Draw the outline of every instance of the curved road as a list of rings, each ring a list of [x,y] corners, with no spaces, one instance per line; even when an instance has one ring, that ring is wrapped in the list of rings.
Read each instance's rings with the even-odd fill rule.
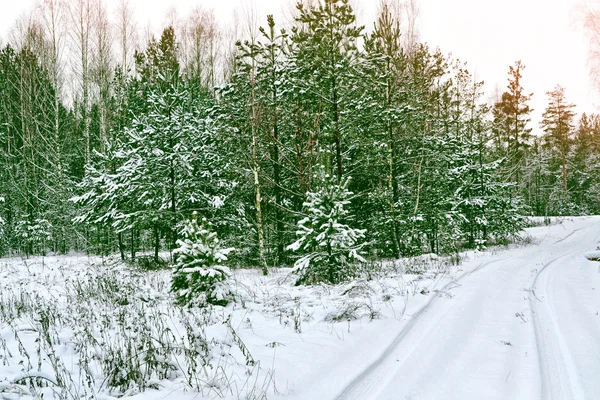
[[[576,229],[548,229],[554,236],[546,235],[540,243],[511,251],[507,257],[489,262],[462,276],[439,293],[398,335],[377,360],[356,375],[350,384],[340,391],[337,400],[412,400],[438,399],[451,400],[486,399],[569,400],[600,399],[600,275],[597,264],[587,261],[583,256],[584,252],[595,249],[600,238],[600,218],[594,217],[577,222]]]

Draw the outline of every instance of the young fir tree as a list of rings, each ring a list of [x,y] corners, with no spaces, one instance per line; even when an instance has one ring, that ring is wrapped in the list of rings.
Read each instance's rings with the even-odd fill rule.
[[[52,226],[48,220],[38,218],[30,222],[28,216],[24,216],[16,225],[14,230],[14,234],[21,239],[22,246],[24,251],[27,256],[34,254],[40,254],[45,255],[48,244],[52,239]]]
[[[217,305],[227,305],[230,292],[226,280],[230,275],[230,271],[224,264],[233,248],[221,248],[217,234],[210,229],[210,225],[204,217],[202,223],[198,225],[197,216],[194,212],[193,218],[185,222],[181,234],[182,239],[177,240],[178,247],[174,252],[176,259],[172,279],[171,291],[175,293],[177,303],[181,305],[196,306],[202,307],[210,304]]]
[[[70,199],[76,205],[78,214],[73,220],[77,224],[83,224],[90,228],[95,228],[97,232],[105,231],[110,234],[116,227],[118,246],[122,260],[125,260],[125,244],[123,240],[123,229],[119,229],[120,222],[126,220],[126,215],[136,208],[136,200],[126,189],[131,185],[125,176],[116,173],[116,168],[124,163],[125,154],[119,150],[123,145],[117,140],[113,145],[106,143],[103,153],[93,152],[90,165],[86,165],[86,175],[76,187],[83,193]],[[135,260],[135,246],[131,246],[131,259]]]
[[[360,250],[364,245],[365,230],[351,228],[347,223],[352,220],[347,209],[353,194],[348,189],[349,178],[340,183],[323,173],[324,177],[320,191],[307,193],[307,200],[304,204],[307,216],[299,221],[297,230],[298,240],[287,248],[293,251],[299,251],[304,254],[295,262],[294,272],[300,276],[295,284],[313,284],[324,282],[335,284],[352,277],[355,272],[354,263],[366,261],[360,254]]]

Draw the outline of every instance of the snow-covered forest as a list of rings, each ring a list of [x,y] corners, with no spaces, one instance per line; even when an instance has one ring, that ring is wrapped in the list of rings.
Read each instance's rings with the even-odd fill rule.
[[[549,81],[547,93],[530,93],[522,82],[528,71],[526,58],[506,66],[503,88],[492,97],[464,63],[419,40],[411,8],[383,1],[375,24],[362,27],[349,0],[299,1],[292,21],[279,22],[271,15],[262,15],[258,25],[243,16],[231,27],[220,26],[210,10],[197,8],[187,15],[170,14],[159,35],[141,35],[127,0],[111,11],[102,0],[41,0],[31,13],[17,21],[9,38],[0,46],[0,256],[11,257],[0,263],[0,290],[0,359],[8,372],[0,367],[0,398],[111,398],[167,389],[198,396],[255,399],[294,393],[293,363],[280,368],[291,389],[277,385],[277,369],[268,367],[280,342],[273,339],[259,345],[241,330],[253,330],[251,310],[261,308],[258,337],[279,337],[281,329],[300,335],[318,314],[317,329],[351,333],[351,321],[385,318],[401,321],[407,310],[407,296],[427,295],[441,282],[448,287],[450,266],[479,257],[485,249],[551,242],[540,233],[522,234],[531,221],[557,221],[555,217],[600,214],[600,113],[576,114],[564,88]],[[548,99],[541,123],[532,123],[530,103],[533,95]],[[365,399],[349,385],[339,398]],[[598,220],[581,218],[575,232]],[[280,351],[296,362],[292,347]],[[347,339],[356,346],[366,335]],[[22,331],[40,334],[23,338]]]
[[[153,249],[157,258],[160,251],[174,249],[184,222],[195,212],[210,221],[228,247],[235,247],[234,264],[261,267],[286,265],[306,255],[306,247],[293,250],[298,222],[322,212],[327,216],[339,201],[345,202],[335,211],[349,228],[365,230],[352,244],[370,257],[447,253],[504,241],[522,227],[521,216],[579,215],[598,212],[600,119],[596,114],[576,116],[563,88],[549,85],[548,104],[540,127],[531,123],[528,102],[532,95],[521,85],[526,59],[507,67],[506,87],[493,104],[485,104],[482,86],[460,62],[448,57],[428,44],[415,42],[399,22],[403,17],[392,7],[384,8],[373,27],[360,27],[348,2],[336,1],[297,8],[294,26],[280,28],[272,17],[264,16],[260,29],[240,29],[237,43],[202,9],[176,19],[158,36],[132,44],[134,16],[123,1],[118,13],[109,13],[101,0],[45,1],[14,29],[13,40],[2,47],[0,58],[1,111],[0,116],[0,216],[2,223],[0,255],[82,252],[97,254],[120,252],[124,260]]]

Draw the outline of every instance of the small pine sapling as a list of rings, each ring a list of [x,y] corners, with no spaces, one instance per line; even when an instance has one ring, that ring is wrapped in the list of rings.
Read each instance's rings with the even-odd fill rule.
[[[227,260],[227,256],[233,249],[220,247],[217,234],[210,229],[210,225],[204,217],[201,224],[198,224],[196,213],[193,218],[185,222],[181,234],[182,239],[177,240],[178,248],[173,251],[176,258],[172,280],[171,291],[175,293],[177,303],[183,305],[204,307],[210,304],[217,305],[227,305],[230,294],[226,280],[230,274],[229,269],[222,263]]]
[[[297,223],[298,228],[297,233],[299,239],[286,249],[305,253],[295,263],[293,272],[299,275],[296,284],[311,284],[326,282],[334,284],[350,278],[354,275],[353,263],[366,261],[359,253],[364,244],[365,230],[352,228],[344,223],[350,220],[349,211],[345,208],[350,202],[353,194],[347,189],[349,178],[338,184],[326,175],[324,185],[318,192],[307,192],[307,200],[304,204],[307,215]]]
[[[29,220],[29,216],[25,215],[18,221],[15,227],[15,234],[21,241],[27,255],[34,254],[34,252],[39,251],[44,255],[46,251],[47,243],[52,240],[52,224],[47,220],[38,218],[31,222]]]

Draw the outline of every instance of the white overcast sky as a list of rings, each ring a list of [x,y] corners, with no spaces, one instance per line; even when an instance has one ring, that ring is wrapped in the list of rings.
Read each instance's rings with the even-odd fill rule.
[[[520,59],[526,65],[523,82],[526,91],[535,93],[530,106],[534,108],[534,131],[538,130],[538,123],[547,101],[545,93],[559,83],[565,87],[568,100],[577,104],[578,113],[599,111],[600,98],[592,88],[587,71],[587,43],[583,32],[574,25],[574,9],[580,0],[419,0],[419,27],[421,39],[429,44],[466,62],[470,71],[476,73],[478,79],[486,81],[486,97],[492,95],[495,86],[504,91],[507,81],[508,66]],[[232,23],[233,10],[251,6],[251,0],[130,0],[138,25],[142,29],[150,24],[158,29],[163,25],[168,9],[175,5],[180,15],[197,5],[207,9],[214,8],[217,18],[226,23]],[[37,0],[0,0],[0,37],[5,43],[11,27],[19,16],[32,8]],[[294,0],[262,0],[254,2],[261,24],[269,12],[281,17],[293,8]],[[377,8],[378,0],[354,0],[361,22],[371,27]],[[105,0],[109,8],[114,8],[116,0]]]

